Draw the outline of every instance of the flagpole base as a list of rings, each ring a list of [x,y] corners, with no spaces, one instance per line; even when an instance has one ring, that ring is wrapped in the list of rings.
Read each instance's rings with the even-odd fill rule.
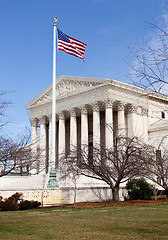
[[[57,173],[55,168],[51,168],[51,169],[49,173],[49,180],[47,186],[47,188],[55,188],[59,187],[59,185],[57,179],[56,173],[57,175]]]

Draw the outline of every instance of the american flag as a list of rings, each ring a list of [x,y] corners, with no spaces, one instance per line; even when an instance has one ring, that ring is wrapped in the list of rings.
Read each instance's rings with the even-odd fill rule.
[[[85,49],[87,45],[80,41],[68,36],[62,32],[57,28],[58,32],[58,50],[61,50],[66,52],[67,53],[80,58],[84,60],[84,55]]]

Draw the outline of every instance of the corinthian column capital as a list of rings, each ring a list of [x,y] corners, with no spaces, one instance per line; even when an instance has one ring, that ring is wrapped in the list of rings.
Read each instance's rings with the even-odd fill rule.
[[[30,121],[32,127],[36,127],[38,122],[38,119],[36,118],[32,119]]]
[[[124,111],[125,107],[126,104],[123,102],[118,102],[116,107],[117,109],[117,111]]]
[[[104,101],[105,107],[106,108],[112,108],[114,104],[114,100],[110,99],[108,99]]]
[[[70,110],[70,117],[76,117],[77,116],[77,112],[76,112],[75,108],[74,108]]]
[[[147,116],[148,114],[148,109],[147,109],[143,107],[142,106],[141,111],[142,115]]]
[[[98,103],[97,102],[92,104],[91,105],[94,112],[99,112],[100,110]]]
[[[88,109],[86,105],[85,105],[81,107],[80,108],[81,114],[87,115],[88,113]]]
[[[138,106],[131,104],[127,107],[127,113],[137,113]]]
[[[46,124],[47,122],[47,116],[42,116],[40,119],[40,124]]]
[[[59,120],[65,120],[65,115],[63,111],[62,111],[58,113],[58,116]]]
[[[50,123],[52,120],[52,115],[51,114],[46,116],[47,118],[48,123]]]

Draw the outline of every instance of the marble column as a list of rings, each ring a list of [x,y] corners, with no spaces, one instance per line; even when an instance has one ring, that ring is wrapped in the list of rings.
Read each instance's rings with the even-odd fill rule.
[[[60,112],[58,115],[59,119],[59,123],[58,138],[58,154],[60,160],[65,154],[65,116],[63,112]]]
[[[137,128],[138,130],[137,122],[138,124],[137,117],[137,109],[138,107],[134,105],[129,105],[127,109],[128,117],[128,137],[131,138],[135,136],[137,136]]]
[[[81,149],[87,151],[88,151],[88,111],[86,106],[83,106],[81,109]]]
[[[113,130],[114,132],[113,125],[113,100],[106,100],[105,103],[105,148],[107,149],[111,149],[113,146]]]
[[[76,148],[77,150],[77,124],[76,113],[75,109],[72,109],[70,112],[70,151],[72,151]]]
[[[96,103],[92,105],[93,111],[93,147],[100,146],[100,111],[99,107],[97,103]]]
[[[41,170],[46,169],[46,161],[47,153],[46,155],[47,151],[47,130],[46,126],[47,120],[46,116],[42,116],[44,117],[40,118],[40,167],[39,165],[40,169]]]
[[[118,136],[125,136],[126,132],[125,134],[125,116],[124,112],[125,104],[123,102],[119,102],[117,106],[118,116],[117,121],[118,119],[118,133],[117,131]]]
[[[36,118],[34,119],[33,119],[29,122],[31,122],[31,156],[30,169],[30,173],[32,174],[36,174],[37,168],[37,127],[38,119]]]
[[[144,108],[142,108],[141,111],[142,117],[143,131],[143,139],[147,144],[148,140],[148,109]]]
[[[31,122],[31,142],[32,144],[37,143],[37,125],[38,119],[36,118],[34,119],[33,119],[29,122]]]

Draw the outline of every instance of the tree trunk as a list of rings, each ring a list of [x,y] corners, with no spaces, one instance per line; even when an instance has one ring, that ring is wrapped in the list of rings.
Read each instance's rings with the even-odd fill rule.
[[[119,186],[115,186],[112,190],[113,197],[113,201],[119,201]]]
[[[166,188],[165,190],[165,194],[167,195],[168,198],[168,188]]]

